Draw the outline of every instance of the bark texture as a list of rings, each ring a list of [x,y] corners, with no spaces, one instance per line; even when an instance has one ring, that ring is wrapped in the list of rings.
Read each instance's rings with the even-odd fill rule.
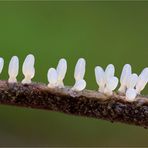
[[[100,119],[104,119],[113,122],[120,122],[129,124],[138,125],[147,128],[148,126],[148,96],[138,96],[134,102],[127,102],[124,95],[115,93],[110,97],[100,93],[96,91],[86,90],[79,92],[72,91],[69,86],[63,89],[57,88],[53,89],[49,88],[44,84],[40,84],[36,83],[28,84],[15,83],[11,84],[6,81],[0,81],[0,104],[13,105],[23,107],[39,109],[44,109],[48,110],[61,112],[74,115],[89,117]]]

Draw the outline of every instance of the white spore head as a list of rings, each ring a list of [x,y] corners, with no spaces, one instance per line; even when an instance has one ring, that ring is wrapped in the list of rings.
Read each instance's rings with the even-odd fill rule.
[[[139,95],[140,93],[145,87],[148,82],[148,68],[145,68],[141,73],[139,76],[136,86],[136,90]]]
[[[128,88],[126,91],[126,100],[130,102],[133,102],[135,99],[137,95],[136,90],[133,88]]]
[[[99,87],[102,86],[106,85],[105,84],[105,74],[103,68],[99,66],[96,66],[95,69],[95,75],[96,81]]]
[[[147,78],[146,80],[148,81],[148,68],[147,66],[146,68],[144,68],[140,75],[142,77]]]
[[[18,81],[17,80],[16,78],[18,74],[19,70],[19,60],[17,56],[13,56],[10,61],[8,70],[9,78],[8,82],[10,83],[14,83]]]
[[[4,64],[4,60],[1,56],[0,59],[0,75],[3,69]]]
[[[50,68],[48,71],[47,75],[48,81],[49,82],[48,87],[53,87],[51,88],[57,87],[58,76],[57,72],[55,68]]]
[[[119,81],[117,77],[114,76],[112,77],[107,81],[106,86],[108,89],[112,91],[115,90],[118,85],[118,81]]]
[[[127,88],[135,88],[136,85],[138,80],[138,75],[134,73],[135,74],[132,74],[128,77],[127,82],[126,86],[127,84]]]
[[[62,59],[64,58],[60,59],[58,65],[56,69],[57,70],[58,78],[59,83],[63,82],[64,79],[66,74],[67,68],[67,63],[66,59]]]
[[[21,82],[24,83],[31,83],[31,79],[33,78],[35,74],[35,70],[34,66],[35,60],[34,56],[31,54],[29,54],[25,59],[24,63],[23,64],[22,70],[25,77],[23,81]]]
[[[77,91],[81,91],[85,89],[86,85],[86,81],[82,79],[83,80],[80,80],[76,81],[75,85],[73,86],[72,90]]]
[[[115,90],[118,84],[118,78],[113,76],[114,77],[112,77],[109,79],[108,80],[106,83],[106,85],[104,89],[104,92],[103,93],[109,96],[113,94],[113,90]]]
[[[120,79],[120,83],[126,83],[128,78],[131,74],[132,72],[131,65],[129,64],[125,64],[122,71]]]
[[[105,77],[106,81],[112,77],[114,76],[115,72],[115,68],[113,64],[110,64],[106,67],[105,72]]]
[[[99,87],[98,91],[102,93],[104,93],[105,83],[106,85],[105,73],[102,67],[98,66],[96,66],[95,69],[95,75],[96,81]]]
[[[83,79],[85,74],[85,70],[86,62],[84,58],[80,58],[77,63],[75,67],[74,77],[76,81],[81,80]]]
[[[128,79],[132,72],[131,65],[129,64],[125,64],[122,71],[121,75],[120,80],[121,85],[119,89],[119,92],[124,93],[125,93],[127,87]]]

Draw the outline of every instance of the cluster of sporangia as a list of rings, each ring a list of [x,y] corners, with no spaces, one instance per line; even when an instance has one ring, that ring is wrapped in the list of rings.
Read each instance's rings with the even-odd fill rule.
[[[140,94],[146,85],[148,81],[148,68],[144,69],[139,76],[137,74],[133,73],[132,72],[131,67],[129,64],[125,64],[123,68],[121,75],[120,80],[121,85],[118,91],[126,95],[126,100],[129,101],[134,101],[137,95]],[[99,87],[98,91],[107,95],[112,95],[118,84],[118,78],[114,76],[115,74],[115,69],[113,65],[109,64],[104,71],[102,67],[98,66],[95,67],[95,73],[96,81]],[[48,87],[53,88],[59,87],[60,88],[64,88],[64,85],[63,81],[65,77],[67,69],[67,63],[65,59],[60,59],[56,69],[55,68],[51,68],[49,69],[47,74],[48,82],[49,82]],[[73,87],[72,86],[72,90],[77,91],[82,91],[86,86],[86,82],[84,79],[86,63],[85,59],[81,58],[80,58],[77,63],[75,67],[74,77],[75,79],[75,83]],[[34,65],[35,63],[35,59],[33,55],[29,54],[26,58],[24,62],[22,67],[22,71],[24,75],[24,79],[22,81],[23,84],[27,83],[27,84],[31,83],[31,79],[34,77],[35,73],[35,69]],[[17,56],[13,56],[11,60],[10,61],[8,71],[9,77],[8,82],[11,83],[16,83],[17,81],[16,77],[17,77],[19,69],[19,60]],[[4,59],[0,57],[0,72],[1,74],[4,64]]]

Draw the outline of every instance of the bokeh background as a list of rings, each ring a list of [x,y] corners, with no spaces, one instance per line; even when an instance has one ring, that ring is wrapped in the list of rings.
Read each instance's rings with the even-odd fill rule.
[[[47,83],[47,72],[49,67],[56,66],[59,59],[63,57],[67,59],[68,63],[68,70],[65,81],[65,85],[74,85],[74,80],[73,75],[75,64],[79,57],[84,57],[87,61],[86,80],[88,89],[97,89],[94,74],[94,67],[99,64],[105,68],[110,62],[116,66],[116,75],[119,77],[124,64],[129,63],[133,66],[133,71],[139,74],[144,67],[148,66],[148,2],[63,2],[44,2],[40,1],[20,2],[8,2],[0,1],[0,56],[4,57],[5,61],[5,66],[0,78],[5,80],[8,79],[8,64],[11,56],[16,55],[20,57],[20,65],[22,65],[25,56],[30,53],[34,54],[36,58],[36,73],[34,81]],[[61,113],[52,112],[0,105],[0,146],[148,146],[148,131],[144,128],[117,123],[111,123],[107,121],[72,116]],[[20,73],[17,80],[21,81],[23,77],[20,67]],[[146,87],[142,94],[148,94],[148,87]]]

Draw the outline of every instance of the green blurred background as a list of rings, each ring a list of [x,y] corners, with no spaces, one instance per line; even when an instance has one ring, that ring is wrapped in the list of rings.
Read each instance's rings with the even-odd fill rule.
[[[65,81],[65,85],[74,85],[74,80],[73,75],[75,64],[78,58],[83,56],[87,61],[86,81],[87,81],[87,89],[97,89],[94,74],[94,67],[99,64],[105,68],[110,62],[116,66],[116,75],[120,76],[121,71],[124,64],[129,63],[133,66],[133,71],[139,74],[142,69],[147,66],[148,48],[148,2],[34,2],[4,2],[0,1],[0,56],[4,57],[5,61],[5,66],[3,72],[0,76],[1,79],[8,79],[8,74],[7,74],[9,59],[14,55],[18,55],[20,59],[20,64],[22,65],[24,59],[27,54],[32,53],[36,56],[36,73],[34,81],[47,83],[46,73],[49,67],[56,66],[59,59],[63,57],[67,59],[68,63],[68,70]],[[148,131],[143,128],[117,123],[113,124],[109,122],[100,120],[71,116],[60,113],[6,106],[0,105],[0,146],[148,146]],[[19,81],[21,81],[23,77],[20,67],[20,73],[18,77]],[[148,87],[146,87],[142,94],[148,94]]]

